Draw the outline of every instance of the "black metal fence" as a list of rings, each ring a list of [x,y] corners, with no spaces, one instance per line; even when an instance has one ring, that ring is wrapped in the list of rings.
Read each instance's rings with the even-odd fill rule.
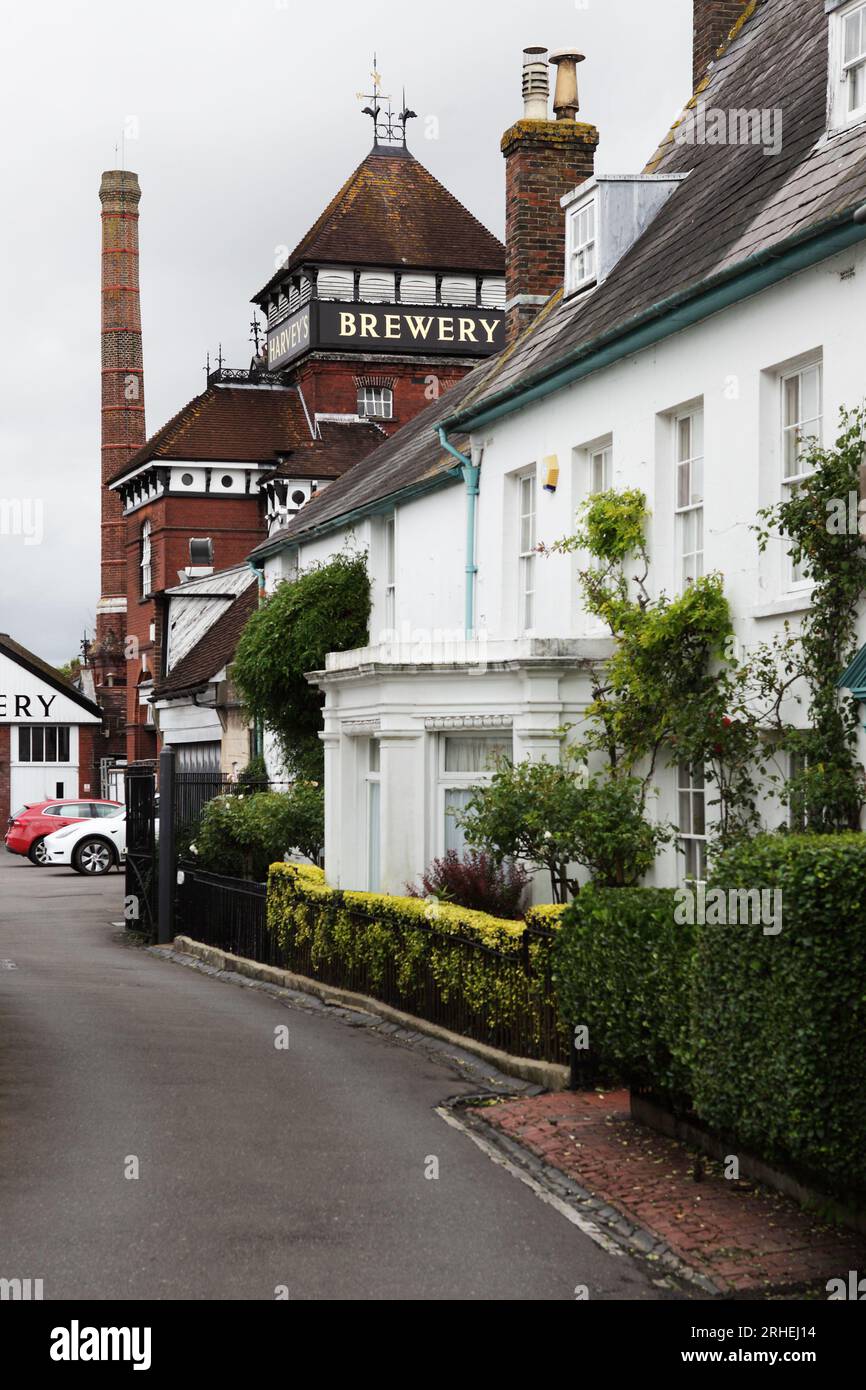
[[[131,763],[127,768],[125,776],[126,788],[125,797],[127,810],[125,888],[127,903],[127,920],[130,927],[153,932],[156,920],[157,864],[155,813],[156,799],[156,764],[151,761]]]
[[[394,936],[394,951],[376,954],[376,960],[361,959],[358,952],[332,950],[323,955],[310,937],[293,939],[289,946],[281,945],[267,927],[267,886],[209,874],[183,863],[178,891],[177,930],[193,939],[231,953],[374,998],[404,1012],[514,1055],[569,1064],[569,1042],[558,1016],[552,974],[552,947],[556,932],[542,927],[526,926],[519,953],[499,950],[476,939],[437,929],[435,922],[414,922],[406,930],[426,936],[431,946],[459,955],[461,980],[482,969],[485,981],[484,996],[508,998],[510,1007],[499,1012],[472,1001],[472,991],[459,986],[444,987],[435,974],[429,949],[422,952],[410,973],[400,969],[400,927],[388,924]],[[359,933],[370,926],[360,915],[356,923]]]

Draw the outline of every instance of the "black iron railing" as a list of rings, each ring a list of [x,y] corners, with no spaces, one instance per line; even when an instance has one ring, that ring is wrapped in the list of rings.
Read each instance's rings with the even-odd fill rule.
[[[184,862],[178,889],[177,930],[206,945],[370,997],[412,1015],[517,1056],[569,1063],[569,1041],[558,1016],[552,972],[552,948],[556,932],[542,927],[526,926],[518,951],[500,950],[478,940],[437,928],[435,922],[414,922],[404,929],[389,922],[395,950],[371,961],[359,952],[343,951],[331,943],[325,952],[312,936],[295,933],[281,943],[267,927],[267,886],[205,873]],[[463,981],[480,972],[484,974],[484,998],[508,998],[508,1007],[492,1009],[488,1003],[472,1001],[473,991],[463,988]],[[405,957],[400,937],[404,930],[424,943],[410,972],[401,971],[397,962]],[[434,952],[458,958],[459,969],[448,971],[450,984],[444,983],[432,960]],[[348,913],[360,933],[369,930],[370,920]]]

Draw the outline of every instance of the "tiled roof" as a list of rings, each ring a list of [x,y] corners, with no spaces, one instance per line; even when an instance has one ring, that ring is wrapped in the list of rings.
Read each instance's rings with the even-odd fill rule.
[[[408,150],[378,148],[368,154],[270,281],[253,297],[256,303],[289,271],[304,262],[312,262],[452,271],[484,272],[504,276],[506,254],[502,243],[455,198]]]
[[[474,372],[474,385],[459,416],[451,422],[458,427],[506,394],[543,380],[560,367],[659,315],[666,300],[686,298],[785,242],[815,233],[866,200],[866,125],[829,138],[825,136],[828,76],[827,17],[823,0],[756,0],[684,115],[700,100],[708,110],[782,112],[781,153],[768,156],[760,145],[677,143],[677,126],[667,137],[645,172],[688,174],[647,230],[599,288],[566,300],[559,290],[516,345]]]
[[[275,455],[281,452],[292,456],[285,470],[294,476],[334,478],[381,440],[381,432],[372,423],[360,422],[322,426],[322,439],[313,440],[303,400],[295,387],[253,386],[227,386],[215,384],[187,404],[124,463],[110,481],[114,484],[147,463],[170,459],[194,462],[276,462]]]
[[[164,680],[155,687],[154,699],[179,698],[196,693],[206,687],[216,674],[232,661],[242,629],[256,607],[258,599],[258,582],[254,579],[224,613],[218,618],[204,635],[178,663]]]
[[[291,543],[336,521],[357,508],[374,504],[412,486],[422,486],[444,477],[455,466],[456,460],[442,448],[436,433],[436,424],[448,409],[457,410],[471,382],[471,373],[379,446],[371,456],[365,458],[308,502],[287,526],[256,548],[252,555],[261,555],[286,543]],[[459,450],[466,441],[456,435],[450,440]]]

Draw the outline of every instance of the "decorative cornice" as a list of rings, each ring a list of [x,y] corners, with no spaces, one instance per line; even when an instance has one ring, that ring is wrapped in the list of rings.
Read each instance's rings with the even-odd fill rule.
[[[511,715],[500,714],[494,715],[468,714],[466,715],[434,716],[426,717],[424,723],[427,731],[441,731],[475,729],[504,729],[513,727],[513,719]]]

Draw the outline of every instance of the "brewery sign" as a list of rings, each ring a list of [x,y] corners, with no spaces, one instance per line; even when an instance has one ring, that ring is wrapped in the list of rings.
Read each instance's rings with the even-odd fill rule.
[[[268,364],[270,370],[278,369],[311,348],[329,351],[341,350],[460,355],[483,357],[499,352],[505,343],[505,314],[501,310],[472,307],[421,306],[392,303],[374,305],[313,299],[268,332]]]

